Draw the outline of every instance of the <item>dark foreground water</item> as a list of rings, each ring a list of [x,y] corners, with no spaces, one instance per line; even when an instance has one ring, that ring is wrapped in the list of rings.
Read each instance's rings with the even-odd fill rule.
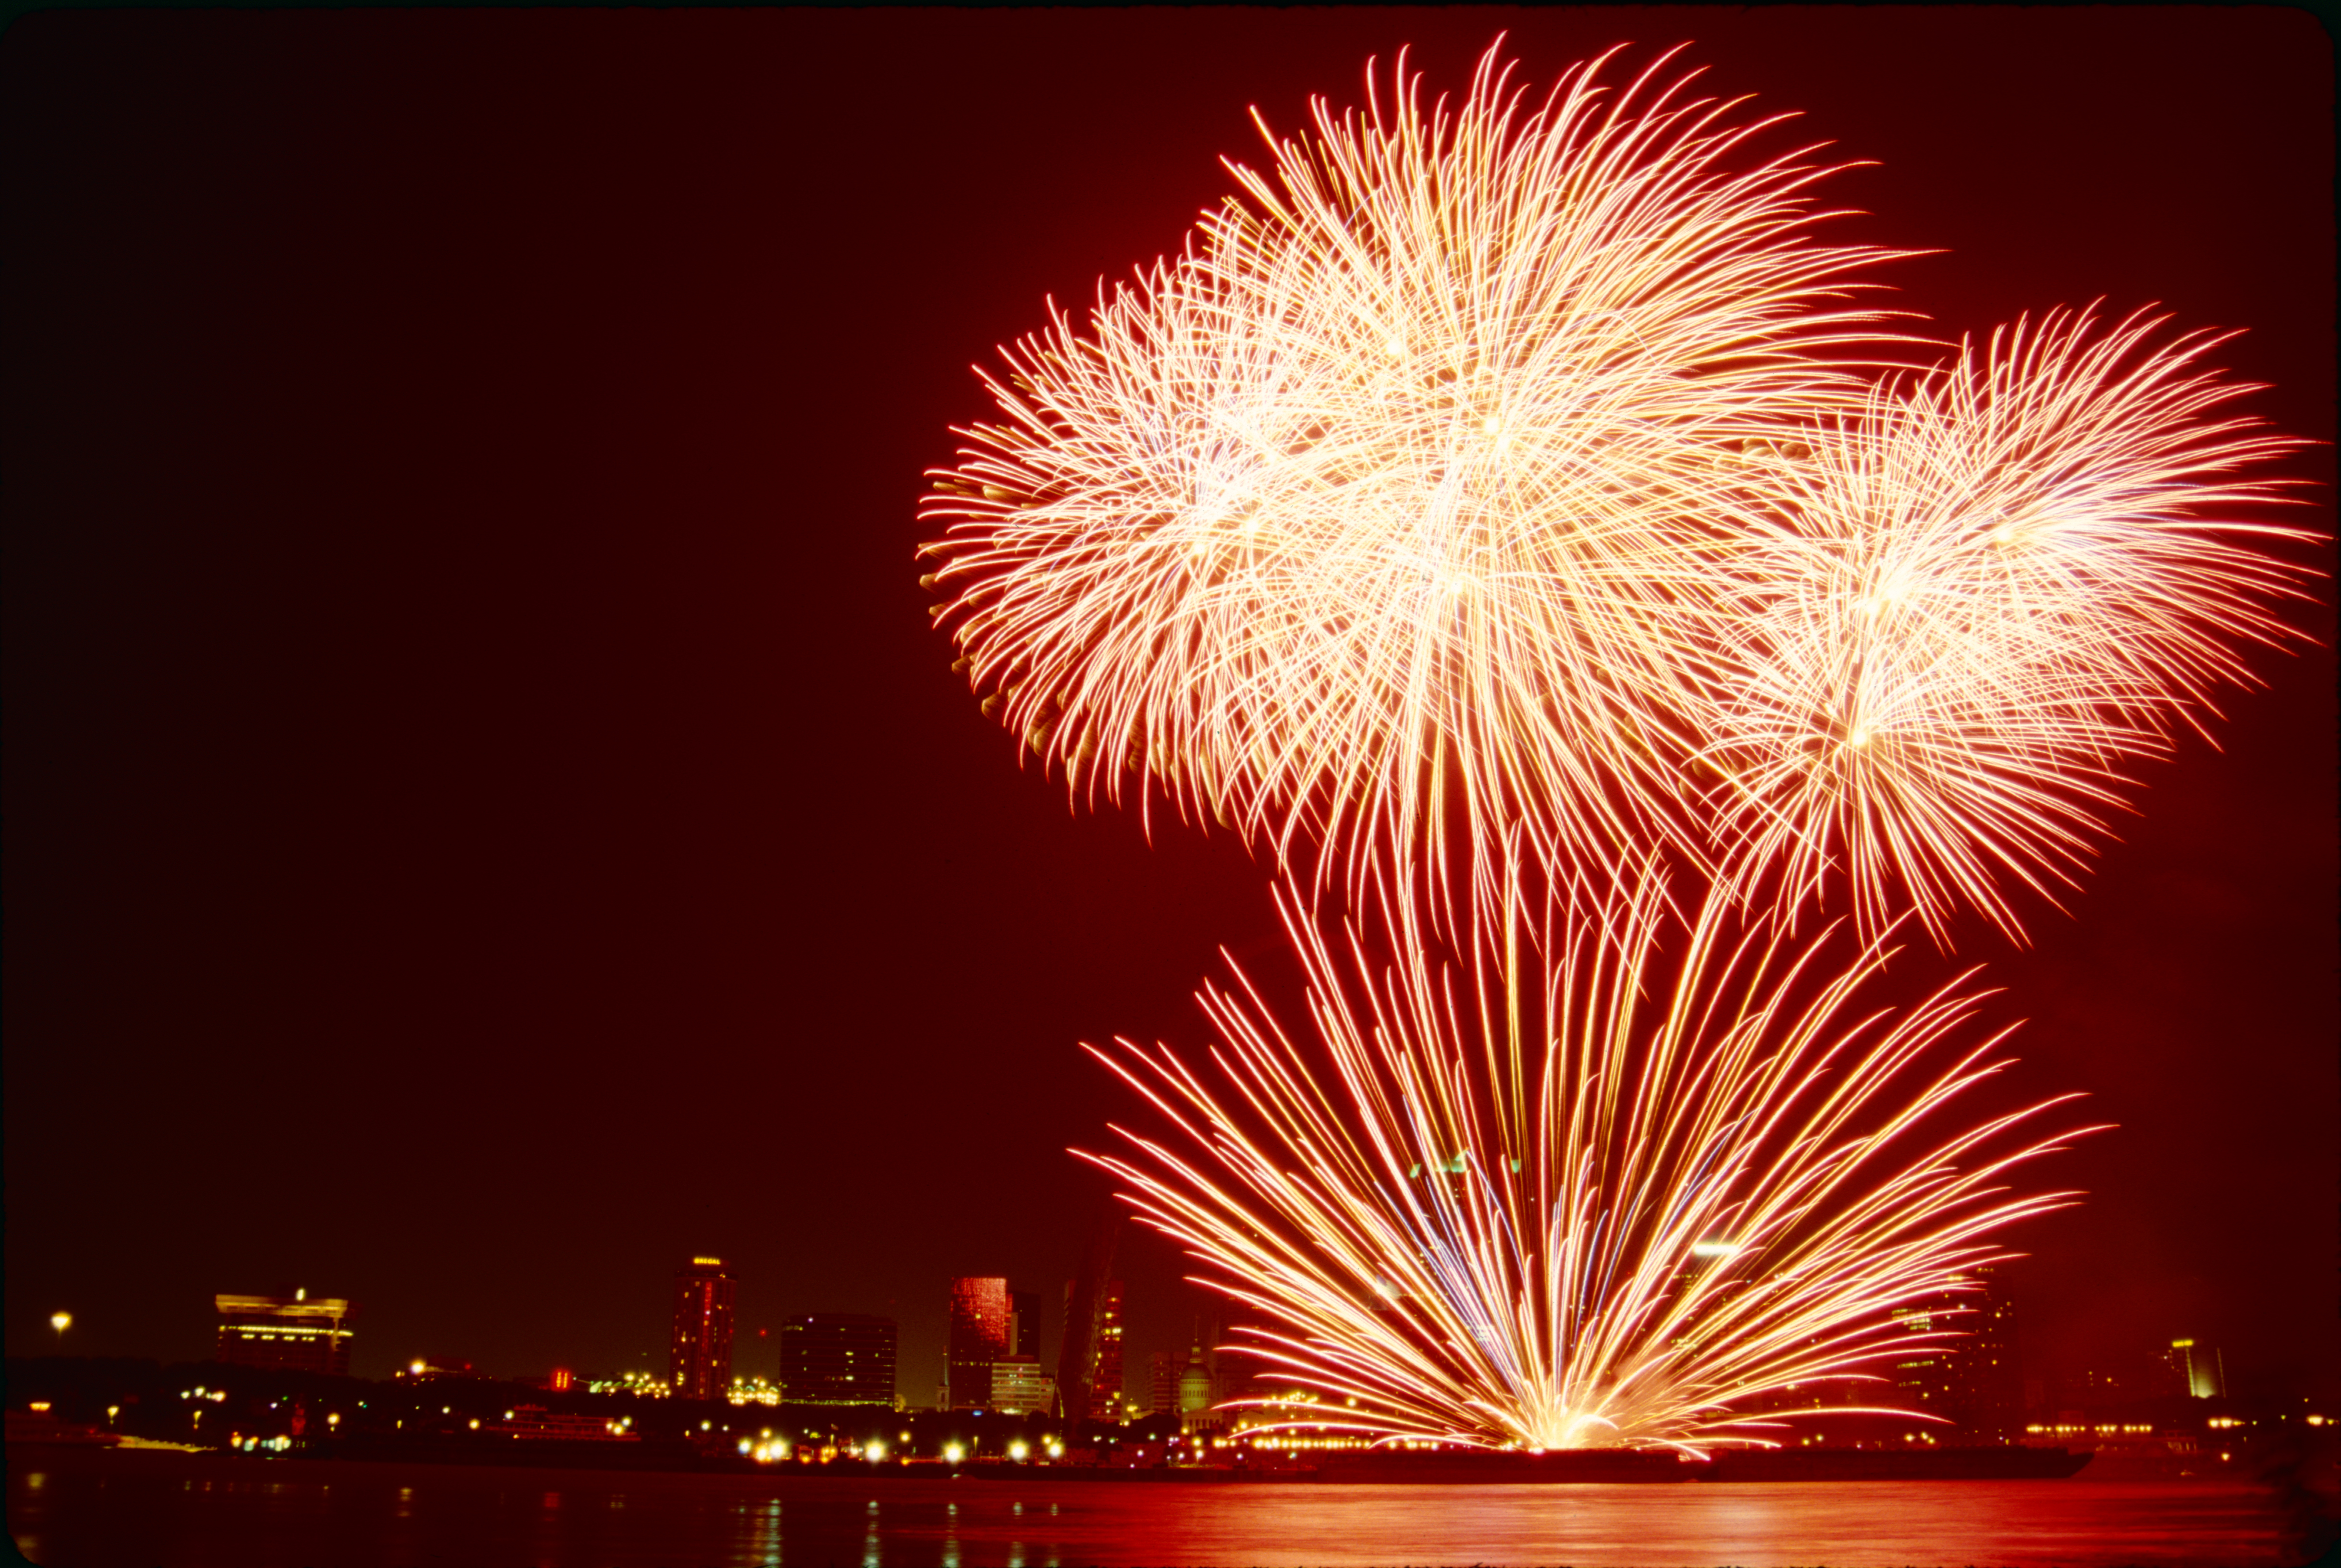
[[[58,1568],[294,1568],[419,1564],[599,1568],[603,1565],[1041,1565],[1095,1563],[1319,1564],[1454,1563],[1926,1565],[2278,1564],[2304,1560],[2299,1524],[2267,1490],[2226,1480],[1500,1486],[1192,1485],[1052,1481],[860,1481],[841,1477],[726,1477],[242,1459],[164,1453],[65,1453],[10,1450],[6,1519],[17,1545],[32,1562]]]

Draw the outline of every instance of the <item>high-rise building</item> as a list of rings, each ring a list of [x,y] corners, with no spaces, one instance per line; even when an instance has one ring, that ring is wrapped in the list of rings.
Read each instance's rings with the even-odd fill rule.
[[[1124,1417],[1123,1281],[1108,1280],[1100,1299],[1099,1324],[1091,1390],[1089,1414],[1092,1420],[1120,1423]]]
[[[782,1399],[790,1404],[891,1404],[895,1394],[899,1327],[892,1318],[863,1314],[818,1313],[792,1315],[781,1322]]]
[[[1009,1338],[1011,1355],[1038,1358],[1041,1330],[1040,1292],[1011,1290],[1009,1294],[1011,1327]]]
[[[354,1305],[344,1298],[310,1298],[304,1288],[286,1295],[215,1295],[214,1301],[218,1319],[215,1359],[225,1365],[284,1369],[348,1375],[351,1332],[346,1325],[355,1313]]]
[[[978,1409],[989,1406],[991,1391],[991,1365],[1010,1354],[1010,1308],[1007,1279],[994,1276],[961,1276],[951,1283],[946,1384],[951,1409]]]
[[[1121,1218],[1118,1209],[1109,1202],[1101,1209],[1074,1278],[1067,1282],[1057,1364],[1057,1384],[1062,1416],[1070,1423],[1080,1424],[1090,1411],[1097,1381],[1097,1361],[1103,1292],[1111,1277]]]
[[[696,1256],[675,1273],[669,1384],[675,1397],[707,1400],[724,1398],[731,1391],[735,1285],[720,1257]]]
[[[1156,1351],[1150,1355],[1149,1414],[1156,1415],[1177,1414],[1179,1409],[1178,1391],[1181,1363],[1176,1352]]]
[[[1970,1273],[1971,1290],[1948,1293],[1894,1312],[1906,1332],[1928,1336],[1894,1362],[1890,1375],[1898,1391],[1920,1409],[1956,1423],[1959,1440],[2000,1443],[2016,1441],[2023,1424],[2023,1396],[2015,1308],[2005,1280],[1987,1265]]]
[[[1055,1402],[1055,1382],[1034,1356],[1011,1354],[991,1364],[988,1407],[1004,1414],[1048,1414]]]
[[[2200,1345],[2194,1338],[2174,1339],[2163,1358],[2167,1387],[2173,1392],[2197,1398],[2223,1397],[2226,1393],[2223,1355],[2217,1348]]]

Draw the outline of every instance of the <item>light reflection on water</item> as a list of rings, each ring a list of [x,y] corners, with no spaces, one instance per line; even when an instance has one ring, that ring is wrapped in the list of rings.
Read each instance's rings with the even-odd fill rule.
[[[775,1568],[860,1562],[866,1568],[1058,1568],[1086,1563],[1569,1563],[1586,1568],[1660,1562],[1865,1564],[1991,1563],[2017,1568],[2111,1568],[2117,1564],[2277,1564],[2286,1562],[2285,1521],[2269,1493],[2238,1482],[2007,1482],[1535,1486],[1313,1486],[675,1476],[111,1454],[35,1455],[20,1450],[9,1463],[8,1523],[27,1557],[56,1568],[161,1563],[194,1568],[289,1568],[310,1562],[384,1568],[434,1563],[600,1568],[684,1562]]]

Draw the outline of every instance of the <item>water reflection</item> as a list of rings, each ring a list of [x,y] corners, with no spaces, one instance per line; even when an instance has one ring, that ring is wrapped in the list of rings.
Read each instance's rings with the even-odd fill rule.
[[[763,1568],[860,1561],[867,1568],[1051,1568],[1059,1563],[1228,1562],[1345,1564],[1401,1561],[1571,1562],[1584,1568],[1669,1561],[1767,1563],[1992,1562],[2016,1568],[2279,1564],[2286,1518],[2273,1494],[2229,1481],[1467,1487],[1202,1486],[1033,1480],[963,1482],[651,1475],[320,1464],[166,1454],[155,1464],[134,1454],[68,1456],[10,1471],[8,1524],[25,1554],[42,1562],[167,1562],[191,1568],[293,1568],[320,1562],[398,1568],[432,1562],[607,1568],[691,1562]]]

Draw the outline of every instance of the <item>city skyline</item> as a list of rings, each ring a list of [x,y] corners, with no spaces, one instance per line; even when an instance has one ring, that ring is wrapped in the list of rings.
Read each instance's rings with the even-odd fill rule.
[[[1334,16],[482,18],[459,58],[413,19],[117,24],[28,18],[12,59],[28,233],[27,276],[47,302],[12,372],[21,601],[11,618],[8,1345],[90,1351],[198,1359],[214,1293],[294,1276],[366,1305],[353,1364],[373,1376],[443,1350],[491,1367],[664,1365],[662,1281],[686,1241],[739,1270],[741,1355],[793,1311],[867,1311],[902,1324],[899,1388],[932,1387],[946,1338],[928,1283],[979,1269],[1037,1288],[1053,1334],[1107,1186],[1063,1155],[1134,1111],[1074,1045],[1119,1034],[1200,1047],[1194,984],[1274,939],[1263,872],[1223,835],[1110,809],[1074,817],[965,698],[909,578],[921,477],[983,405],[965,364],[1180,237],[1257,144],[1242,106],[1290,128],[1312,91],[1353,100],[1361,60],[1405,44],[1449,87],[1501,25],[1535,80],[1629,35],[1617,17],[1392,12]],[[2062,1366],[2094,1339],[2217,1344],[2231,1387],[2341,1382],[2330,1324],[2333,1033],[2330,580],[2292,618],[2327,643],[2252,659],[2269,686],[2147,778],[2142,813],[2027,949],[1975,939],[2027,1090],[2087,1089],[2089,1116],[2123,1125],[2042,1173],[2088,1202],[2016,1233],[2028,1356]],[[2161,302],[2187,325],[2247,328],[2220,362],[2272,388],[2249,404],[2294,435],[2329,440],[2329,122],[2285,18],[1656,14],[1633,18],[1634,61],[1688,38],[1688,62],[1874,167],[1843,176],[1865,237],[1952,247],[1892,274],[1946,328],[1980,328],[2028,304]],[[1061,128],[1044,154],[962,192],[928,153],[988,108],[994,65]],[[1131,1367],[1212,1310],[1161,1239],[1131,1226],[1120,1243]],[[674,1129],[644,1105],[670,1054],[744,1108],[736,1133]],[[620,82],[651,57],[704,86],[634,110],[550,80]],[[324,1164],[335,1180],[207,1189],[252,1148]],[[839,68],[785,104],[751,65],[793,54]],[[404,114],[419,81],[453,117],[439,128]],[[1914,951],[1895,981],[1919,995],[1945,967]],[[187,60],[235,111],[186,95]],[[2286,469],[2329,485],[2329,448]],[[223,198],[197,211],[174,194],[215,180]],[[2329,487],[2298,518],[2330,533]]]

